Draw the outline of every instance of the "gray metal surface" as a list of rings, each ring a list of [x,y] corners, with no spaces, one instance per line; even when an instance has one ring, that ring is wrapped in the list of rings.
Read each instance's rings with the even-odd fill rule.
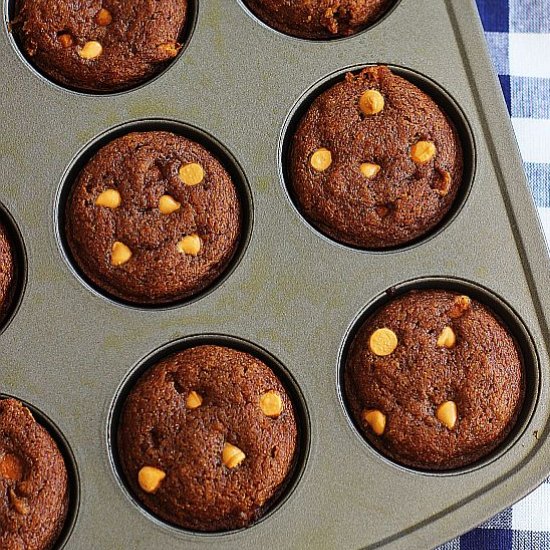
[[[55,423],[69,443],[78,468],[79,510],[66,549],[240,548],[429,548],[466,530],[520,498],[544,478],[550,469],[548,324],[550,276],[548,256],[498,83],[493,73],[473,0],[402,0],[393,13],[375,28],[349,39],[315,43],[285,37],[256,22],[236,0],[200,0],[196,29],[184,54],[157,80],[128,93],[104,97],[78,94],[55,87],[29,69],[14,48],[5,25],[0,33],[1,69],[0,199],[19,225],[28,258],[28,280],[20,309],[0,337],[0,390],[33,404]],[[120,487],[109,444],[114,403],[124,381],[151,352],[178,338],[206,333],[224,334],[247,340],[269,351],[283,364],[299,386],[308,408],[310,447],[301,478],[285,502],[262,522],[244,531],[222,535],[198,535],[171,528],[146,516]],[[89,290],[71,271],[56,233],[57,202],[65,171],[96,137],[121,123],[150,118],[171,119],[195,126],[214,136],[231,152],[246,174],[252,195],[254,219],[250,242],[238,266],[222,285],[195,303],[168,310],[135,309],[116,304]],[[432,238],[401,251],[366,253],[337,245],[308,227],[291,203],[281,179],[278,150],[281,131],[297,100],[313,85],[345,67],[380,62],[405,67],[429,77],[450,93],[467,117],[476,140],[477,166],[470,192],[456,218]],[[356,433],[341,402],[338,380],[343,341],[358,315],[388,288],[413,279],[436,276],[456,288],[465,288],[493,304],[493,293],[504,300],[502,307],[524,349],[529,377],[527,405],[516,433],[501,452],[481,466],[452,474],[429,475],[398,467],[377,454]]]

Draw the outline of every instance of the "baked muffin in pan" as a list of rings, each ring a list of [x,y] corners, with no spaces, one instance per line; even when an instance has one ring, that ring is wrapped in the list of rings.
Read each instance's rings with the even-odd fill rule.
[[[162,519],[183,528],[200,531],[222,531],[246,527],[261,517],[286,486],[296,461],[298,432],[294,406],[282,383],[267,365],[250,354],[230,348],[214,345],[203,345],[181,351],[161,361],[142,375],[129,394],[124,404],[118,429],[118,453],[126,479],[134,494],[143,505]]]
[[[363,434],[374,447],[400,464],[426,470],[446,470],[467,466],[488,455],[502,443],[514,426],[523,402],[525,381],[521,351],[510,331],[488,307],[467,296],[444,290],[413,291],[393,299],[366,319],[353,340],[346,360],[344,377],[345,393],[353,418]]]
[[[76,2],[72,0],[17,0],[14,19],[10,24],[24,51],[33,64],[45,74],[56,82],[81,91],[104,92],[123,90],[142,83],[162,70],[179,52],[189,10],[187,0],[159,0],[152,2],[145,0],[122,1],[118,0],[89,0]]]
[[[405,245],[428,233],[438,225],[450,209],[462,183],[463,157],[461,142],[453,124],[436,102],[416,86],[384,66],[372,66],[355,74],[351,73],[316,98],[299,123],[291,144],[289,170],[291,190],[303,215],[318,229],[339,242],[366,249],[382,249]]]

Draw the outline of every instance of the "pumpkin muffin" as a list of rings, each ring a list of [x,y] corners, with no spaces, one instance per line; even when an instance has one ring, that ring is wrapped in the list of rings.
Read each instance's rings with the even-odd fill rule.
[[[469,465],[486,456],[503,442],[515,424],[524,396],[524,371],[520,351],[508,329],[486,306],[466,296],[443,290],[425,290],[410,292],[392,300],[369,317],[359,330],[350,347],[345,368],[345,394],[355,422],[370,443],[388,457],[401,464],[427,470],[446,470]]]
[[[52,549],[63,528],[68,508],[69,499],[67,470],[62,456],[56,444],[46,430],[35,421],[31,412],[15,399],[5,399],[0,401],[0,545],[2,549],[47,550]]]
[[[303,1],[273,0],[245,0],[246,4],[253,13],[266,24],[281,32],[296,37],[320,40],[353,35],[371,25],[379,19],[395,4],[395,0],[311,0]]]
[[[236,188],[229,174],[217,159],[201,145],[184,137],[167,132],[152,131],[126,134],[102,147],[84,167],[76,180],[65,209],[67,243],[78,266],[93,283],[112,296],[135,304],[164,304],[192,296],[211,285],[224,271],[234,254],[239,241],[242,220],[241,207]]]
[[[46,75],[61,84],[83,91],[95,91],[106,92],[126,89],[147,80],[163,69],[178,53],[181,48],[180,41],[188,15],[188,0],[135,0],[128,2],[117,0],[87,0],[80,2],[69,0],[16,0],[16,16],[11,24],[13,31],[31,62]]]
[[[268,366],[252,355],[226,347],[204,345],[181,351],[156,364],[140,378],[125,401],[118,430],[118,453],[126,479],[135,496],[145,507],[162,519],[183,528],[200,531],[222,531],[246,527],[262,516],[284,488],[293,469],[297,450],[297,428],[294,407],[283,385]]]

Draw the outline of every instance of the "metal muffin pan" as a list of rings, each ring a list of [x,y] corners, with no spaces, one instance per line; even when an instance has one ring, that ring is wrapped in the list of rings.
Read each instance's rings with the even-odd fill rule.
[[[199,0],[195,30],[184,52],[161,76],[130,92],[108,95],[79,94],[48,82],[25,63],[8,32],[7,1],[3,5],[4,28],[0,34],[3,62],[0,103],[3,130],[0,140],[0,199],[22,234],[26,283],[20,307],[0,337],[2,360],[0,391],[26,401],[51,418],[68,443],[68,453],[74,457],[74,526],[64,549],[240,548],[429,548],[466,530],[523,496],[548,475],[550,394],[548,339],[550,271],[548,255],[506,111],[487,52],[473,0],[401,1],[390,15],[374,27],[348,39],[317,42],[289,38],[258,23],[237,0]],[[295,397],[304,407],[305,455],[285,496],[265,518],[247,529],[225,534],[204,535],[183,531],[146,516],[121,484],[111,444],[119,396],[155,350],[166,350],[192,336],[247,341],[257,350],[265,350],[287,371]],[[59,237],[59,208],[66,178],[83,151],[120,124],[173,124],[199,129],[229,152],[246,177],[251,193],[250,239],[234,268],[220,285],[196,301],[164,309],[129,308],[89,289],[68,264]],[[476,147],[467,170],[476,173],[459,209],[429,238],[403,249],[373,253],[338,245],[312,229],[294,207],[283,181],[279,154],[284,127],[306,92],[345,68],[381,62],[411,70],[436,83],[465,115]],[[347,339],[360,315],[389,289],[426,284],[464,288],[497,308],[523,347],[528,383],[525,407],[516,430],[498,453],[472,468],[446,474],[429,474],[401,467],[380,456],[358,435],[343,405],[338,382]]]

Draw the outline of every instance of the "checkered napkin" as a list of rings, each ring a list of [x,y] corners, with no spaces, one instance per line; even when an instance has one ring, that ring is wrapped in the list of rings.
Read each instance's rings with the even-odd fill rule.
[[[550,0],[477,0],[488,43],[510,113],[523,158],[532,193],[549,243],[550,239]],[[518,503],[472,531],[442,546],[439,550],[550,550],[550,477],[530,495]]]

